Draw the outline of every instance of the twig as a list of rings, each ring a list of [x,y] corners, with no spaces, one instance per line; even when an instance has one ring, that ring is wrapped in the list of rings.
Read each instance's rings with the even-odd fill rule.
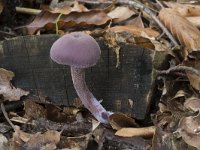
[[[156,4],[157,2],[162,9],[165,8],[162,3],[158,0],[156,0]]]
[[[16,12],[21,13],[35,15],[37,15],[42,12],[40,11],[42,10],[29,8],[20,7],[16,7]]]
[[[4,104],[2,102],[1,105],[1,109],[3,113],[5,118],[12,128],[15,130],[15,126],[10,120],[8,116],[6,111],[5,110]]]
[[[82,123],[76,122],[67,124],[65,123],[58,123],[48,120],[44,118],[40,118],[34,121],[34,123],[38,128],[39,126],[41,130],[42,128],[46,129],[55,130],[59,131],[59,130],[63,132],[64,135],[69,135],[84,134],[88,133],[92,131],[92,124],[88,122],[80,122]]]
[[[174,66],[176,67],[172,67],[167,70],[158,71],[156,72],[160,75],[165,75],[169,74],[173,72],[177,72],[182,71],[180,72],[185,71],[192,73],[193,73],[200,77],[200,71],[192,67],[184,66]]]

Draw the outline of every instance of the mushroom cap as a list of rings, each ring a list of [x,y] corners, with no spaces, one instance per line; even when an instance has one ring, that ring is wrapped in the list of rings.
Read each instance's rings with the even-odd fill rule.
[[[100,52],[101,54],[100,48],[98,44],[94,38],[89,35],[86,34],[81,32],[74,32],[63,36],[54,42],[54,43],[51,48],[50,52],[50,56],[52,60],[59,64],[68,65],[78,68],[85,68],[90,67],[95,65],[100,57]]]

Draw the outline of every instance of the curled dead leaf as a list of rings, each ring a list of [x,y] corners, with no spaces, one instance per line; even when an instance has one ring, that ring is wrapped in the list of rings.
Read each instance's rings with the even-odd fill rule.
[[[21,97],[24,96],[28,95],[30,93],[27,91],[25,91],[19,88],[15,88],[10,82],[14,76],[15,76],[13,72],[11,71],[5,70],[7,69],[0,68],[0,94],[2,94],[4,98],[4,100],[15,101],[20,100]]]
[[[196,97],[192,97],[188,99],[187,99],[184,104],[184,105],[186,108],[195,112],[200,111],[200,99]]]
[[[188,117],[184,117],[179,123],[179,129],[177,130],[181,136],[182,138],[187,144],[197,148],[199,150],[200,148],[200,138],[199,133],[194,132],[196,131],[196,130],[200,125],[200,115],[194,117],[192,116]]]
[[[113,129],[119,130],[119,129],[127,127],[136,127],[138,126],[134,119],[130,117],[127,116],[127,115],[120,113],[115,113],[109,116],[109,122]]]

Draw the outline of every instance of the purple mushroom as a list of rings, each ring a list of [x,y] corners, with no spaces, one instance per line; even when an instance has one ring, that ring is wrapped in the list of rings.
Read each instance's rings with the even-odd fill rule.
[[[52,46],[50,52],[50,56],[52,60],[59,64],[68,65],[72,66],[71,67],[71,74],[74,87],[77,93],[83,104],[93,115],[96,119],[102,123],[108,124],[108,117],[110,113],[106,111],[102,105],[100,103],[93,95],[88,88],[85,81],[85,68],[87,68],[96,65],[97,62],[100,57],[100,52],[101,54],[100,48],[95,39],[88,35],[81,32],[75,32],[63,36],[56,41],[55,42]]]

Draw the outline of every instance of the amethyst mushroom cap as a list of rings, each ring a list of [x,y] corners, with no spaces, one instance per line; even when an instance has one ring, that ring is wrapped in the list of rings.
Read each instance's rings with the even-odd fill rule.
[[[80,32],[74,32],[63,36],[56,41],[55,42],[52,46],[50,52],[50,56],[52,60],[59,64],[66,65],[70,65],[71,67],[71,74],[74,87],[79,97],[83,104],[93,115],[96,119],[102,123],[108,124],[108,118],[109,114],[100,103],[93,95],[89,90],[86,84],[85,79],[85,68],[87,68],[96,65],[97,61],[99,60],[100,56],[101,53],[100,48],[95,39],[88,35],[84,33]]]

